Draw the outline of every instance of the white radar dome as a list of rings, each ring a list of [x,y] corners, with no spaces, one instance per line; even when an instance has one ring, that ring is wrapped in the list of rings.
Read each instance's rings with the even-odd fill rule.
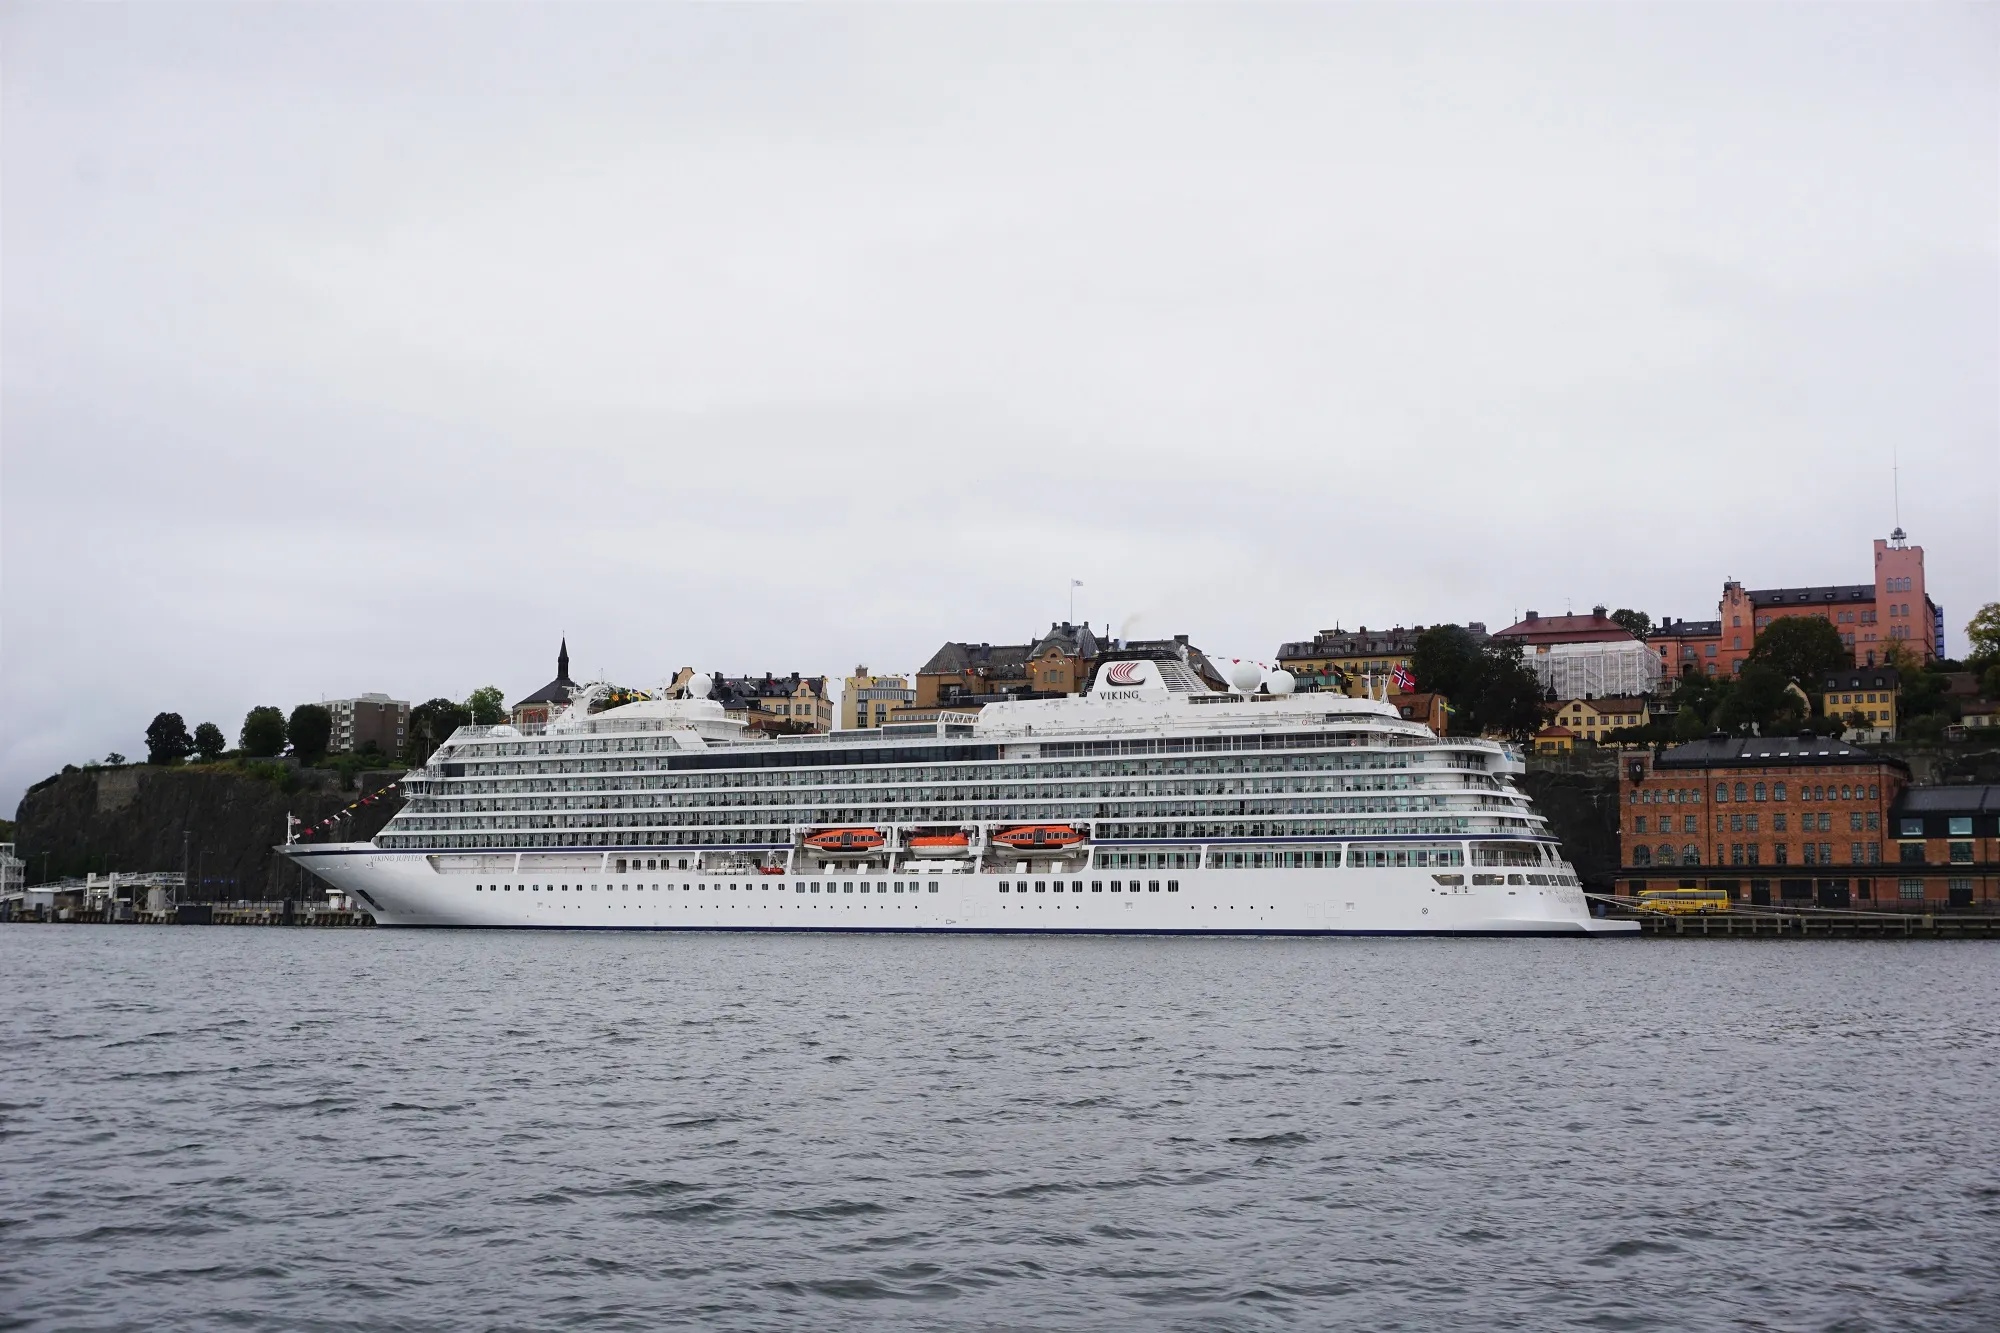
[[[1280,669],[1272,673],[1267,683],[1271,693],[1275,695],[1288,695],[1294,691],[1296,683],[1294,675],[1287,670]]]
[[[688,680],[687,689],[690,698],[703,699],[708,698],[713,688],[713,678],[705,673],[696,673]]]
[[[518,737],[521,733],[513,726],[506,724],[500,724],[493,727],[489,734],[496,737]]]
[[[1246,694],[1254,692],[1263,679],[1262,669],[1252,662],[1238,661],[1233,664],[1230,673],[1230,682],[1238,692]]]

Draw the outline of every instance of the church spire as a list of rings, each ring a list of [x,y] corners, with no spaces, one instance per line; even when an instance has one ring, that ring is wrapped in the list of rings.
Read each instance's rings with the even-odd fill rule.
[[[559,650],[558,661],[557,680],[563,682],[569,681],[569,655],[567,649],[566,636],[564,636]]]

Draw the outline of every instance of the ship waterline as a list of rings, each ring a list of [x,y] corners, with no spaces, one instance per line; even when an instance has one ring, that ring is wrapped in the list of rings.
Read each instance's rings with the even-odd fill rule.
[[[1547,824],[1514,782],[1521,760],[1496,742],[1439,737],[1380,701],[1324,695],[1235,694],[1209,689],[1186,661],[1141,659],[1119,663],[1081,697],[988,705],[977,720],[773,740],[751,737],[701,695],[642,701],[591,715],[591,689],[545,729],[463,727],[403,783],[407,804],[370,844],[286,844],[287,856],[369,907],[381,925],[602,929],[1090,932],[1094,933],[1627,934],[1632,924],[1595,919]]]

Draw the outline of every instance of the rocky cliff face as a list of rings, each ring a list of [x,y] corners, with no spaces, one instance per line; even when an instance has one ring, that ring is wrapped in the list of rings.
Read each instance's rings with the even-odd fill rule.
[[[291,793],[265,775],[220,766],[177,769],[134,767],[74,771],[25,796],[18,810],[16,839],[31,880],[97,871],[173,871],[183,868],[183,833],[191,886],[183,901],[317,897],[321,889],[271,850],[285,839],[287,812],[311,824],[340,812],[399,776],[394,771],[362,775],[359,791],[341,791],[335,774],[312,770],[290,770]],[[362,807],[317,840],[357,840],[372,837],[401,805],[399,792],[393,791]]]
[[[1619,864],[1619,819],[1617,779],[1615,773],[1529,771],[1519,783],[1549,821],[1560,840],[1566,857],[1589,889],[1609,892]]]

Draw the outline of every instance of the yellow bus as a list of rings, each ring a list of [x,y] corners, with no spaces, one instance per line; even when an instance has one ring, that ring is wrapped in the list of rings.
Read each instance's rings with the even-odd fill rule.
[[[1673,914],[1725,912],[1730,910],[1731,900],[1728,891],[1721,889],[1677,888],[1649,888],[1641,891],[1638,903],[1639,910]]]

